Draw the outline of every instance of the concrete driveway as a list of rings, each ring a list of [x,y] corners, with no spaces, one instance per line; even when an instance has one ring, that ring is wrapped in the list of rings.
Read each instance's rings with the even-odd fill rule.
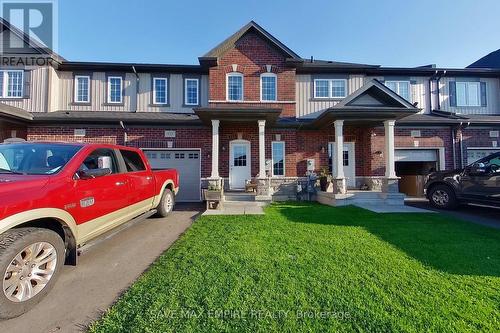
[[[80,332],[86,330],[86,326],[101,315],[150,265],[165,250],[190,226],[196,217],[200,214],[202,207],[198,205],[177,204],[175,211],[166,218],[150,218],[130,225],[126,225],[108,239],[98,242],[92,246],[80,257],[78,267],[65,266],[54,288],[48,296],[29,312],[19,317],[5,321],[0,321],[0,332]]]
[[[429,204],[428,200],[423,198],[412,198],[405,200],[405,204],[414,207],[435,211],[452,216],[459,219],[464,220],[483,225],[489,226],[495,228],[500,228],[500,208],[494,208],[481,206],[467,205],[460,206],[454,210],[444,210],[435,208]]]

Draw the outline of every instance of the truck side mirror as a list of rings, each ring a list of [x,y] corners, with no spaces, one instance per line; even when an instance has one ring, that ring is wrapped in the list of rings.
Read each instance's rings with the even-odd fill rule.
[[[96,169],[80,170],[76,172],[78,179],[86,180],[87,179],[91,179],[104,176],[110,174],[111,174],[111,169],[107,168],[100,168]]]

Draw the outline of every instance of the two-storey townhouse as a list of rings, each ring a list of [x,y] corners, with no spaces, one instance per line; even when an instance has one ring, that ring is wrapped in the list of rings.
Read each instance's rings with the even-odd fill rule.
[[[227,190],[242,190],[251,179],[257,180],[259,198],[295,199],[296,181],[310,170],[325,170],[333,176],[333,183],[325,200],[333,202],[350,191],[361,188],[376,191],[381,199],[398,198],[398,183],[433,170],[460,167],[498,148],[500,124],[500,70],[487,68],[445,69],[428,66],[413,68],[394,68],[302,58],[254,22],[250,22],[199,59],[199,65],[176,65],[75,62],[61,60],[51,67],[23,69],[23,93],[15,99],[8,98],[10,83],[0,106],[0,121],[3,138],[18,136],[31,140],[110,142],[143,148],[154,167],[176,167],[180,170],[182,190],[178,200],[201,201],[201,189],[211,181],[222,182]],[[3,82],[14,82],[7,73]]]

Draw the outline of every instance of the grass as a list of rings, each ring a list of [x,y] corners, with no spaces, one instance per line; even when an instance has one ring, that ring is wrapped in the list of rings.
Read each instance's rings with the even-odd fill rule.
[[[333,208],[314,204],[285,203],[271,205],[264,216],[209,216],[200,218],[118,301],[100,320],[91,326],[91,332],[323,332],[329,331],[404,332],[423,332],[500,331],[500,231],[436,214],[377,214],[354,207]]]

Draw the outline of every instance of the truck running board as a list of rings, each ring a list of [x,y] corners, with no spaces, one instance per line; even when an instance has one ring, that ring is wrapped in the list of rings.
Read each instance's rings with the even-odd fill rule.
[[[101,235],[96,238],[91,240],[78,248],[77,252],[78,256],[82,255],[86,252],[92,247],[106,240],[111,238],[120,232],[132,226],[137,223],[142,221],[148,218],[157,213],[157,209],[153,209],[142,214],[136,217],[129,221],[124,223],[118,227],[111,230]]]

